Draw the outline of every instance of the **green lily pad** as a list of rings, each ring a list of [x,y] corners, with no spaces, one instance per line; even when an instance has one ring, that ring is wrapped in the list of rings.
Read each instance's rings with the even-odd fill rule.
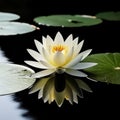
[[[4,95],[14,93],[20,91],[21,91],[30,87],[32,86],[35,81],[35,79],[31,78],[31,74],[35,73],[34,72],[33,70],[27,67],[20,65],[14,64],[4,63],[0,63],[0,95]]]
[[[98,18],[110,21],[120,21],[120,11],[115,12],[111,11],[109,12],[104,12],[96,14],[96,15]]]
[[[0,36],[14,35],[28,33],[33,31],[37,29],[36,27],[27,23],[15,22],[0,22]]]
[[[19,15],[12,13],[0,12],[0,22],[10,21],[19,19],[21,17]]]
[[[41,16],[34,18],[34,21],[40,25],[53,26],[69,27],[77,27],[90,26],[94,25],[99,24],[103,21],[102,20],[95,17],[96,16],[82,15],[51,15],[47,16]]]
[[[103,82],[105,82],[115,84],[120,84],[120,53],[100,53],[98,54],[94,54],[87,57],[84,61],[85,61],[89,62],[87,61],[98,63],[97,65],[90,68],[84,69],[84,72],[85,70],[88,74],[88,78]]]

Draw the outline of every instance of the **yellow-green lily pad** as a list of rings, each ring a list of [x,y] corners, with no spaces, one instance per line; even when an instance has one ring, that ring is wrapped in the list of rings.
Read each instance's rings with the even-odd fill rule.
[[[51,26],[55,26],[60,27],[58,26],[63,27],[77,27],[90,26],[99,24],[103,21],[102,20],[95,17],[96,16],[84,15],[51,15],[47,16],[41,16],[34,18],[34,21],[40,25]]]
[[[110,21],[120,21],[120,11],[115,12],[111,11],[107,11],[109,12],[102,12],[95,15],[98,17],[98,18]]]
[[[100,53],[98,54],[94,54],[87,57],[84,61],[84,62],[86,61],[98,63],[97,65],[90,68],[84,69],[84,72],[85,70],[88,74],[88,78],[93,79],[97,81],[105,82],[115,84],[120,84],[120,53]]]

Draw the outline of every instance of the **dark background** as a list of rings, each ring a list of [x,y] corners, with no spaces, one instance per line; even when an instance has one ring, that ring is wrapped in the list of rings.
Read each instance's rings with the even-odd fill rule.
[[[114,120],[118,117],[119,120],[120,100],[120,86],[97,82],[97,83],[91,81],[87,81],[87,82],[93,91],[93,93],[88,93],[85,91],[83,91],[84,97],[83,99],[79,99],[79,104],[75,104],[71,105],[66,100],[62,107],[58,108],[54,102],[48,106],[48,102],[44,104],[42,100],[37,100],[37,93],[32,95],[28,95],[26,90],[13,95],[13,102],[19,102],[21,106],[17,109],[24,109],[28,110],[28,113],[23,115],[25,118],[30,117],[35,119],[33,120],[39,120],[47,118],[50,119],[69,119],[73,117],[74,120],[79,119],[85,120],[86,118],[91,119],[102,119],[109,118],[113,117]],[[80,40],[85,39],[84,49],[92,48],[93,49],[92,53],[120,52],[120,47],[119,43],[120,39],[120,22],[105,21],[105,19],[102,24],[94,26],[89,27],[75,28],[65,28],[51,27],[39,26],[41,30],[30,33],[22,35],[10,36],[0,36],[0,45],[2,49],[10,60],[15,63],[23,64],[25,59],[31,58],[26,51],[26,48],[31,48],[36,49],[33,43],[33,39],[41,39],[42,35],[50,34],[53,38],[58,30],[66,37],[73,32],[73,36],[79,36]],[[117,0],[105,1],[79,0],[22,0],[0,0],[0,12],[9,12],[18,14],[22,17],[18,21],[22,22],[26,22],[31,24],[38,25],[33,22],[33,18],[39,16],[55,14],[83,14],[94,15],[99,12],[110,11],[119,11],[120,7]]]
[[[32,17],[33,18],[39,15],[39,16],[42,15],[59,14],[89,14],[94,15],[99,12],[106,11],[118,11],[120,9],[119,6],[119,1],[115,0],[108,1],[98,0],[89,0],[91,1],[85,0],[52,0],[48,1],[48,0],[14,0],[0,0],[0,11],[7,11],[15,13],[20,14],[22,19],[24,18],[24,20],[29,21],[29,20],[32,21]]]

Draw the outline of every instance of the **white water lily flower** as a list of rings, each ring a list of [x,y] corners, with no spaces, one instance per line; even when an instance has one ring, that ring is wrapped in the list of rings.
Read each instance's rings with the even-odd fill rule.
[[[73,36],[71,33],[64,41],[64,39],[60,32],[57,32],[56,37],[55,35],[54,41],[48,34],[46,38],[44,36],[42,39],[42,43],[36,40],[35,39],[35,44],[37,48],[38,52],[31,49],[27,49],[27,50],[29,53],[36,61],[25,61],[27,64],[37,68],[44,69],[46,69],[39,72],[33,74],[32,77],[33,78],[40,78],[51,74],[55,72],[59,73],[60,74],[65,72],[66,73],[74,76],[81,77],[87,77],[87,74],[86,74],[81,71],[78,70],[80,70],[91,67],[96,65],[96,63],[86,62],[80,62],[84,59],[89,55],[92,49],[89,49],[80,53],[81,49],[83,45],[84,41],[80,41],[82,42],[78,43],[78,37],[74,39],[73,40]]]

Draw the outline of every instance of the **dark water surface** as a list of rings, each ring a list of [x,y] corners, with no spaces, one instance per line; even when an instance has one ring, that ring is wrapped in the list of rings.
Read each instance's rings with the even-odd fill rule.
[[[90,93],[83,91],[84,99],[79,99],[79,103],[71,105],[68,101],[64,101],[64,102],[61,108],[58,107],[55,102],[49,105],[48,103],[44,103],[42,99],[38,100],[37,97],[38,93],[28,95],[28,90],[25,90],[12,95],[0,96],[0,120],[33,120],[56,119],[68,119],[73,117],[74,120],[79,119],[83,120],[87,118],[92,119],[96,119],[100,118],[102,119],[106,118],[114,117],[114,120],[118,117],[119,120],[120,98],[120,85],[113,85],[104,83],[88,81],[89,85],[93,91],[93,93]],[[5,53],[6,57],[11,61],[17,64],[25,64],[23,61],[26,59],[31,59],[31,56],[27,53],[26,48],[36,49],[34,45],[34,39],[41,40],[42,36],[46,36],[48,33],[53,39],[58,30],[62,33],[65,38],[72,33],[74,37],[79,36],[80,42],[83,38],[85,40],[84,44],[83,49],[84,50],[91,48],[93,49],[92,53],[116,52],[120,52],[120,43],[119,45],[120,37],[120,22],[116,22],[104,21],[104,23],[96,26],[81,28],[64,28],[50,27],[48,28],[43,26],[39,26],[41,31],[36,31],[27,34],[14,36],[0,36],[0,47]],[[21,19],[19,21],[27,22],[32,24],[36,24],[32,20],[35,16],[54,14],[88,14],[93,15],[98,12],[115,10],[115,11],[119,10],[118,4],[114,1],[107,3],[101,1],[99,2],[87,3],[87,1],[81,2],[81,4],[76,1],[67,2],[57,1],[52,2],[44,0],[38,4],[38,1],[28,0],[16,0],[11,1],[7,0],[0,0],[0,11],[10,12],[17,13],[21,15]]]

